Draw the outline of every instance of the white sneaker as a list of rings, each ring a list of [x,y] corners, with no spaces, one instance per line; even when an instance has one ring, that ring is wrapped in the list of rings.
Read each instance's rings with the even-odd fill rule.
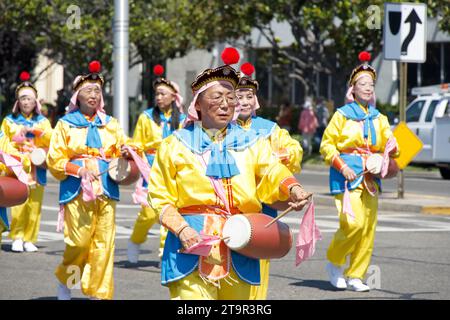
[[[128,242],[127,253],[128,261],[131,263],[137,263],[139,258],[140,248],[140,244],[136,244],[130,240]]]
[[[57,294],[57,300],[71,300],[71,291],[67,286],[60,283],[58,283]]]
[[[362,283],[361,279],[357,278],[349,278],[348,282],[347,283],[349,289],[353,291],[360,292],[365,292],[370,291],[370,287],[363,283]]]
[[[15,239],[12,243],[12,251],[15,252],[23,252],[24,250],[23,244],[23,240],[21,239]]]
[[[326,271],[327,271],[330,282],[333,286],[339,289],[345,289],[347,288],[347,284],[343,275],[342,269],[335,266],[331,263],[326,264]]]
[[[24,242],[23,247],[26,252],[34,252],[38,251],[38,249],[33,243],[29,242]]]

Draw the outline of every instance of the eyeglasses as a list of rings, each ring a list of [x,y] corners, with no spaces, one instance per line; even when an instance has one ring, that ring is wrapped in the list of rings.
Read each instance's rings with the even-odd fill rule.
[[[233,106],[237,104],[238,100],[236,96],[214,96],[212,97],[204,97],[206,98],[210,101],[212,105],[217,106],[221,105],[223,101],[224,103],[224,100],[226,104]]]

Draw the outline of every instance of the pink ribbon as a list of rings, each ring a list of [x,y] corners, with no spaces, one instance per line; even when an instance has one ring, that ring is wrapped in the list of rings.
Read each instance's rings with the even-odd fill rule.
[[[124,147],[130,154],[142,176],[145,180],[148,184],[149,182],[150,172],[151,168],[149,164],[142,159],[130,146],[124,146]]]
[[[227,198],[225,190],[222,182],[220,179],[216,179],[212,177],[208,177],[213,188],[214,189],[216,194],[220,199],[224,205],[227,211],[226,213],[227,215],[231,215],[230,207]],[[196,155],[204,169],[206,170],[207,164],[206,164],[209,158],[210,154],[211,151],[207,151],[204,155],[206,157],[206,161],[201,155]]]
[[[135,204],[139,204],[145,207],[149,207],[150,206],[147,199],[148,191],[147,189],[142,187],[143,179],[142,175],[137,182],[136,185],[135,190],[132,194],[132,199]]]
[[[217,236],[207,235],[206,235],[201,232],[200,234],[199,234],[202,239],[203,240],[190,247],[181,251],[181,253],[192,254],[203,256],[208,256],[211,250],[213,245],[221,241],[221,238]]]
[[[304,261],[312,257],[315,252],[315,245],[318,240],[322,240],[322,236],[320,231],[318,227],[315,222],[315,208],[313,200],[308,207],[301,221],[297,237],[296,246],[296,267]]]
[[[83,199],[83,201],[88,202],[94,201],[96,198],[96,193],[95,195],[93,188],[92,183],[88,178],[84,178],[84,176],[81,180],[81,185],[83,193],[82,197]]]
[[[343,210],[342,208],[343,214],[347,214],[352,218],[350,219],[355,219],[355,215],[351,204],[350,193],[347,185],[349,181],[345,181],[345,190],[343,198]]]
[[[10,155],[2,151],[0,151],[0,161],[6,165],[7,167],[13,171],[19,181],[27,185],[29,185],[28,174],[24,171],[22,163]]]
[[[58,214],[56,230],[58,232],[62,232],[62,231],[64,227],[64,217],[65,213],[64,204],[60,204],[60,208]]]
[[[388,173],[389,165],[390,161],[389,154],[394,150],[397,148],[397,144],[396,140],[394,136],[391,136],[388,140],[386,144],[385,149],[383,155],[383,162],[381,172],[381,177],[384,178]]]

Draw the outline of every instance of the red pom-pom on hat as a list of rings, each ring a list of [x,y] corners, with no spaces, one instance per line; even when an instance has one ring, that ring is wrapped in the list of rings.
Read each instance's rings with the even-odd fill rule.
[[[161,76],[164,72],[164,67],[162,65],[158,64],[156,65],[155,65],[153,69],[153,73],[157,76]]]
[[[24,71],[21,72],[19,77],[21,81],[28,81],[30,78],[30,74],[28,72]]]
[[[240,57],[239,53],[236,48],[230,47],[229,47],[224,49],[221,55],[221,57],[224,63],[228,65],[235,64],[239,62]]]
[[[254,67],[251,63],[247,62],[241,66],[241,70],[245,75],[250,76],[255,72],[255,68]]]
[[[89,72],[92,73],[99,73],[101,69],[101,65],[99,61],[95,60],[91,62],[90,61],[89,68]]]
[[[367,62],[371,60],[371,55],[370,53],[366,51],[363,51],[359,53],[358,57],[361,62]]]

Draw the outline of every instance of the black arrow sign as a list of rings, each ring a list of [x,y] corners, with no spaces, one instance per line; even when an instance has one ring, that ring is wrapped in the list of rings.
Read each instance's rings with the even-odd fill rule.
[[[413,8],[411,12],[405,21],[405,23],[410,23],[410,29],[409,33],[405,39],[404,40],[401,47],[401,55],[407,55],[408,47],[413,38],[414,38],[416,30],[416,24],[422,24],[422,22],[414,9]]]

